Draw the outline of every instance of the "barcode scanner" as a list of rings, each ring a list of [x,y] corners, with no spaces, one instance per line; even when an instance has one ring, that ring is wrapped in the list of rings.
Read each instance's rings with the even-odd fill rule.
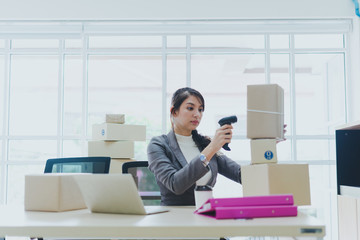
[[[237,122],[237,118],[234,114],[233,116],[225,117],[219,120],[218,123],[219,123],[221,127],[222,126],[226,124],[232,125],[230,124]],[[223,145],[223,149],[228,150],[226,151],[230,151],[231,150],[228,145],[228,143],[226,143]]]

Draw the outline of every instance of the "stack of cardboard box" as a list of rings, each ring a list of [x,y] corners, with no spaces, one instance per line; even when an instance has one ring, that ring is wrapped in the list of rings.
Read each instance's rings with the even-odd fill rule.
[[[92,128],[92,141],[88,141],[88,156],[107,156],[111,157],[110,173],[122,173],[122,163],[130,161],[134,161],[134,141],[146,141],[146,125],[135,125],[125,124],[125,114],[106,114],[106,119],[105,123],[99,124],[94,124]]]
[[[251,165],[242,167],[242,174],[243,196],[251,196],[277,194],[293,194],[295,205],[310,205],[310,193],[308,164],[277,164],[277,157],[276,144],[277,140],[284,139],[284,91],[278,84],[266,84],[264,85],[248,85],[247,92],[247,136],[250,140],[251,150]]]

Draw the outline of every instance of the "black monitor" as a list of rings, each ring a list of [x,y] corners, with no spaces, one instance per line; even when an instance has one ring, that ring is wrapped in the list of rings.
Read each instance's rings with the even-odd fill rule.
[[[339,196],[341,194],[340,190],[340,186],[356,187],[360,188],[360,129],[346,129],[344,130],[336,130],[336,155],[337,177],[337,192]]]

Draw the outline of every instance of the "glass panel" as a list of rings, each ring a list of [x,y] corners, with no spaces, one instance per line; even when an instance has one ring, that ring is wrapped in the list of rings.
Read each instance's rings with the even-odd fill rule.
[[[105,166],[106,166],[105,162],[84,162],[78,161],[80,162],[72,162],[54,163],[51,169],[50,168],[50,172],[55,173],[105,173]]]
[[[10,204],[19,205],[23,205],[24,203],[24,191],[25,175],[30,174],[41,174],[44,172],[44,168],[45,164],[44,165],[40,164],[42,165],[9,165],[8,168],[8,174],[7,197],[7,203]]]
[[[11,41],[11,47],[12,49],[21,48],[59,48],[59,40],[53,39],[16,39]]]
[[[171,127],[170,119],[170,115],[171,99],[174,92],[178,89],[184,87],[186,87],[186,56],[184,55],[168,55],[167,58],[167,95],[166,104],[167,108],[166,112],[167,116],[166,121],[167,119],[167,127],[169,131]]]
[[[9,140],[9,155],[8,159],[12,161],[45,161],[50,158],[53,158],[57,156],[57,144],[56,140]]]
[[[291,139],[287,139],[284,141],[280,141],[282,142],[277,143],[276,148],[278,161],[289,161],[293,160],[291,155],[292,151],[291,146],[292,148],[292,141]]]
[[[64,140],[63,143],[63,156],[66,157],[77,157],[86,156],[87,154],[87,141],[85,145],[85,142],[81,140]]]
[[[202,122],[199,127],[199,131],[206,135],[212,136],[218,127],[217,123],[220,118],[231,115],[237,115],[238,121],[234,127],[233,134],[246,136],[247,92],[247,84],[265,84],[265,58],[263,54],[242,54],[240,55],[192,55],[191,62],[191,71],[192,87],[201,92],[204,97],[206,104]]]
[[[89,129],[89,134],[91,134],[91,126],[95,123],[100,123],[104,121],[105,113],[120,113],[125,114],[126,123],[146,125],[147,134],[147,138],[151,138],[152,136],[161,134],[162,106],[162,56],[90,56],[88,66],[88,89]]]
[[[64,69],[64,108],[63,131],[64,135],[81,135],[83,123],[82,122],[82,114],[83,92],[82,88],[83,84],[83,75],[82,56],[65,56]]]
[[[162,37],[160,36],[93,36],[89,37],[89,48],[156,48],[161,49],[162,45]]]
[[[82,49],[83,45],[83,43],[82,39],[69,39],[65,40],[65,48],[68,49]]]
[[[286,136],[287,135],[291,134],[292,129],[291,122],[291,99],[290,86],[289,63],[289,55],[287,54],[271,54],[270,57],[270,82],[274,84],[274,83],[280,85],[284,90],[284,123],[287,124],[286,130],[287,130]]]
[[[333,155],[334,151],[330,149],[335,146],[334,145],[334,140],[312,140],[306,139],[308,140],[297,140],[297,160],[300,161],[324,160],[335,160],[335,155]]]
[[[5,48],[5,40],[1,39],[0,40],[0,48]]]
[[[345,123],[345,117],[344,60],[343,54],[296,54],[295,59],[296,73],[295,78],[296,100],[296,132],[300,135],[334,134],[335,127]]]
[[[167,58],[167,91],[171,98],[172,94],[178,89],[186,86],[186,56],[184,55],[168,55]]]
[[[231,149],[231,151],[221,150],[224,154],[230,158],[235,161],[247,161],[250,163],[251,156],[250,141],[249,139],[237,139],[233,138],[230,143],[229,146]],[[235,123],[236,124],[233,124],[234,128],[234,132],[237,127],[238,127],[237,124],[239,123]],[[205,132],[204,135],[207,135]]]
[[[270,48],[275,49],[285,49],[289,48],[289,35],[270,35]]]
[[[59,65],[57,56],[16,56],[12,56],[10,94],[10,135],[56,135],[57,131],[58,101],[58,75]]]
[[[294,40],[295,48],[343,48],[344,46],[344,38],[342,34],[322,34],[316,35],[308,34],[306,35],[296,35],[294,36]]]
[[[186,48],[186,36],[167,36],[167,48],[173,49]]]
[[[136,141],[134,144],[135,152],[135,156],[134,156],[136,160],[147,160],[147,146],[149,142]],[[160,134],[161,133],[157,134],[160,135]],[[149,137],[148,139],[150,140]],[[148,129],[148,126],[147,127]]]
[[[195,35],[191,37],[191,48],[232,48],[253,49],[261,49],[265,47],[264,35]]]
[[[5,57],[2,55],[0,55],[0,134],[4,133],[3,132],[3,120],[5,111],[4,102],[6,94],[5,93],[5,78],[4,80],[5,72]]]

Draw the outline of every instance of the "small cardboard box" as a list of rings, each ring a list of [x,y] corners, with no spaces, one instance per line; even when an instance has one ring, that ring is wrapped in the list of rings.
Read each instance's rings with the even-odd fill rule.
[[[134,142],[132,141],[88,141],[88,156],[108,156],[112,158],[133,158],[134,156]]]
[[[49,174],[25,175],[25,197],[24,202],[25,206],[25,210],[38,211],[47,211],[56,212],[72,210],[78,209],[82,209],[86,208],[86,206],[79,188],[73,177],[75,174],[59,174],[47,173]]]
[[[251,139],[264,138],[269,138],[284,139],[283,127],[284,129],[284,91],[279,85],[275,84],[266,84],[262,85],[247,85],[247,137]]]
[[[110,167],[109,172],[110,173],[122,173],[122,167],[123,163],[127,162],[131,162],[136,160],[134,159],[127,158],[129,159],[121,158],[122,159],[116,158],[114,158],[116,159],[111,159]]]
[[[242,166],[241,170],[243,191],[243,196],[253,196],[277,194],[293,194],[295,205],[311,205],[308,164],[256,164],[252,165]]]
[[[125,122],[125,115],[123,114],[106,114],[106,120],[105,118],[106,123],[111,123],[124,124]]]
[[[134,125],[124,124],[108,123],[104,123],[102,124],[94,124],[92,128],[92,139],[95,140],[116,141],[120,140],[137,141],[145,141],[146,139],[146,126],[144,125]]]
[[[275,163],[277,163],[277,162],[276,139],[253,139],[250,141],[251,151],[251,164]]]

